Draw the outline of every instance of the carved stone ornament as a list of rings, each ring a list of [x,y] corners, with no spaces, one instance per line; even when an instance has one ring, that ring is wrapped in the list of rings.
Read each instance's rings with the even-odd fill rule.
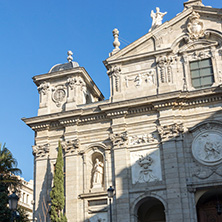
[[[60,107],[66,96],[65,86],[63,85],[59,85],[52,89],[53,92],[52,93],[52,99],[55,103],[57,107]]]
[[[145,183],[149,182],[160,181],[162,178],[161,168],[160,157],[159,149],[154,148],[156,149],[152,149],[141,151],[131,152],[130,156],[131,162],[132,182],[133,184],[140,183]]]
[[[214,167],[208,168],[210,167],[199,167],[197,170],[195,167],[195,172],[193,173],[193,177],[194,176],[200,179],[206,179],[213,175],[214,174],[218,175],[218,176],[222,177],[222,166],[217,167],[216,168]]]
[[[141,169],[138,181],[139,183],[148,182],[158,179],[153,175],[151,168],[150,170],[150,166],[152,165],[153,161],[153,159],[148,155],[144,156],[141,156],[139,160],[138,161],[139,166],[140,164]]]
[[[37,145],[32,147],[33,149],[33,155],[37,158],[41,158],[46,157],[49,153],[49,144],[46,144],[42,145]]]
[[[77,83],[77,79],[74,77],[70,77],[72,78],[68,78],[67,83],[68,86],[72,89],[73,89],[75,84]]]
[[[66,155],[67,154],[71,154],[75,152],[79,147],[80,143],[79,145],[79,140],[77,139],[73,139],[75,140],[63,141],[61,144],[63,149]]]
[[[198,13],[194,11],[193,11],[192,15],[189,18],[189,22],[187,26],[188,34],[190,39],[193,40],[198,40],[200,38],[204,37],[203,22],[199,19],[200,17],[199,13]]]
[[[160,69],[160,79],[161,83],[171,83],[173,82],[172,67],[173,63],[174,65],[174,61],[176,61],[176,57],[172,56],[159,56],[161,57],[157,58],[157,63]]]
[[[119,66],[115,65],[116,66],[113,66],[108,72],[109,77],[111,75],[113,77],[115,88],[116,91],[118,92],[120,88],[119,83],[120,79],[120,75],[121,69]]]
[[[154,135],[152,134],[145,134],[141,135],[129,136],[129,145],[133,145],[146,144],[155,143],[159,141],[154,137]]]
[[[37,88],[39,93],[43,93],[41,94],[46,95],[47,91],[49,88],[50,84],[46,82],[42,82],[44,83],[41,83],[39,87]]]
[[[178,124],[176,123],[171,125],[165,126],[157,126],[157,129],[160,135],[162,140],[165,140],[173,138],[180,136],[180,134],[184,132],[184,129],[183,124]]]
[[[148,84],[152,84],[151,85],[155,83],[155,79],[154,78],[155,74],[155,70],[153,69],[151,70],[150,70],[145,73],[140,73],[133,77],[130,77],[132,78],[126,76],[125,79],[126,83],[126,87],[129,87],[129,81],[135,82],[134,83],[135,87],[139,87],[140,86],[144,83]]]
[[[189,55],[190,62],[192,60],[200,60],[212,57],[212,55],[211,51],[207,50],[208,51],[196,51]]]
[[[110,140],[112,141],[114,148],[122,147],[127,145],[128,140],[128,136],[127,132],[121,132],[123,133],[110,134]]]
[[[192,153],[195,159],[199,162],[205,165],[214,165],[218,164],[222,162],[222,136],[221,132],[214,130],[208,130],[206,131],[201,133],[194,138],[192,145]]]

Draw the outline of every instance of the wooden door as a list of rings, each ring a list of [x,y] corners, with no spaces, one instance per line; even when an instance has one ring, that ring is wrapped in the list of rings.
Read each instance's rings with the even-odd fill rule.
[[[200,204],[197,208],[198,218],[198,222],[222,222],[222,215],[218,215],[216,205],[217,207],[217,201],[213,200],[203,204]]]

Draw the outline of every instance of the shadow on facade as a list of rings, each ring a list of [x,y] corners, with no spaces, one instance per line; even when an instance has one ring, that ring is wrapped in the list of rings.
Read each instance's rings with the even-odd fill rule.
[[[139,143],[132,145],[133,149],[129,152],[130,158],[120,157],[118,152],[114,148],[112,156],[116,165],[112,167],[115,171],[116,178],[113,173],[113,186],[117,188],[113,205],[113,221],[130,222],[156,222],[175,221],[175,217],[179,221],[205,222],[210,219],[217,222],[222,220],[222,168],[221,164],[222,160],[222,126],[221,111],[218,111],[209,117],[198,122],[198,120],[170,124],[166,126],[162,123],[158,130],[153,133],[160,143],[148,142],[145,138],[137,137]],[[109,213],[102,211],[110,211],[108,206],[84,222],[102,222],[109,221]],[[122,163],[131,164],[131,167],[122,168],[117,165],[120,160]],[[127,147],[131,148],[131,144]]]
[[[50,221],[49,217],[50,205],[50,194],[51,188],[50,190],[47,188],[52,187],[52,182],[53,176],[52,172],[49,157],[47,160],[47,165],[45,174],[43,182],[42,187],[39,198],[38,207],[36,211],[36,214],[34,214],[34,218],[38,218],[37,219],[38,222],[43,222]]]

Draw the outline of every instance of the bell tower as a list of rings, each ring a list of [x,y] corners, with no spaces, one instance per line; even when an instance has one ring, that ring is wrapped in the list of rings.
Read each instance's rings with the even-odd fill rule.
[[[39,106],[38,115],[42,115],[54,113],[76,109],[77,106],[103,100],[104,97],[87,72],[83,67],[80,67],[78,63],[73,61],[72,52],[68,50],[68,58],[67,56],[68,63],[58,64],[52,67],[47,74],[38,75],[33,77],[34,82],[37,86],[38,91],[40,95],[40,102]]]

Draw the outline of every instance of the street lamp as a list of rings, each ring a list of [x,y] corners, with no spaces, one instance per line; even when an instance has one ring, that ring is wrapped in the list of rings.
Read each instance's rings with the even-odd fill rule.
[[[13,220],[17,218],[18,217],[19,217],[18,211],[17,213],[16,211],[17,207],[19,198],[14,191],[8,198],[9,200],[9,209],[12,210],[11,221],[13,222]]]
[[[107,190],[109,200],[110,210],[110,222],[112,222],[112,214],[111,199],[113,198],[114,194],[114,189],[111,185]]]

